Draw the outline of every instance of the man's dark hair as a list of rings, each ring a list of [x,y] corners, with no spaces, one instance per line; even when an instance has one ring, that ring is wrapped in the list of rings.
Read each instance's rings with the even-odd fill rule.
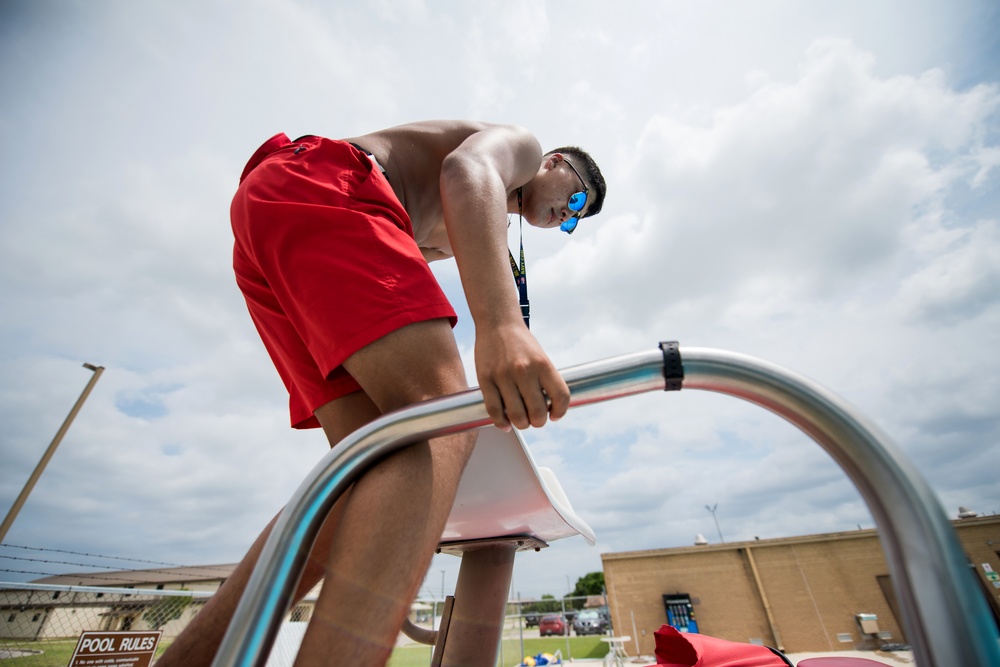
[[[574,165],[582,169],[592,187],[592,197],[585,217],[592,217],[601,211],[606,193],[606,184],[600,169],[592,157],[584,150],[576,146],[565,146],[549,151],[546,155],[557,153],[568,155],[575,159],[579,164]]]

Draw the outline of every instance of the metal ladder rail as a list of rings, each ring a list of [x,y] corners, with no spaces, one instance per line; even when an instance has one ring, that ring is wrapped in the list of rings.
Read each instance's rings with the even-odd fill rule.
[[[814,439],[833,457],[860,491],[875,519],[902,610],[903,623],[920,667],[951,667],[958,665],[1000,667],[1000,645],[984,601],[972,580],[954,532],[932,490],[886,436],[847,403],[819,385],[778,366],[748,356],[705,348],[680,348],[685,387],[734,395],[778,414]],[[419,404],[385,415],[350,435],[328,453],[301,484],[272,530],[215,658],[213,667],[258,667],[264,664],[301,574],[309,550],[328,511],[340,495],[378,459],[415,441],[484,426],[489,422],[479,390],[472,390]],[[675,363],[662,349],[583,364],[561,371],[571,390],[571,407],[666,388],[665,371]]]

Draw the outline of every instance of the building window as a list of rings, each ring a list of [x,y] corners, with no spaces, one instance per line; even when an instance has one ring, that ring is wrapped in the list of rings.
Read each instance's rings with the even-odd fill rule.
[[[8,623],[12,623],[15,621],[16,617],[16,613],[11,613],[7,620]]]
[[[37,613],[33,615],[32,620],[31,622],[34,623],[39,621],[41,617],[41,613]]]
[[[55,591],[54,593],[53,591],[52,598],[53,600],[58,599],[61,593],[60,591]]]

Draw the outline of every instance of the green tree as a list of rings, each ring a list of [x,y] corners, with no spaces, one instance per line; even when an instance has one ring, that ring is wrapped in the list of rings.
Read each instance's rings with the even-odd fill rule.
[[[572,600],[572,607],[577,610],[583,608],[585,601],[584,597],[592,595],[602,595],[605,590],[605,583],[603,571],[588,573],[578,579],[573,590],[564,597],[580,598]]]
[[[588,573],[577,580],[574,590],[568,595],[573,596],[602,595],[605,589],[605,581],[603,572],[602,571]]]
[[[560,610],[561,606],[560,602],[551,594],[543,594],[540,601],[525,604],[523,608],[525,613],[531,612],[540,614],[556,612]]]

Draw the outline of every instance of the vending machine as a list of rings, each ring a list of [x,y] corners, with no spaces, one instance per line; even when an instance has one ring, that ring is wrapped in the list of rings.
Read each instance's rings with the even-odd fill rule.
[[[680,632],[697,633],[699,632],[697,623],[690,595],[682,593],[662,595],[667,618],[667,623],[672,626]]]

